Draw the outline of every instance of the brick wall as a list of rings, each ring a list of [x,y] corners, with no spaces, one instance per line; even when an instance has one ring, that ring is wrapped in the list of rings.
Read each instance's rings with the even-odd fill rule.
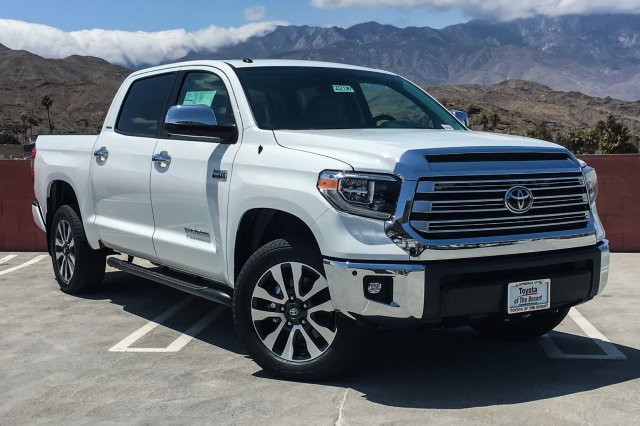
[[[618,251],[640,252],[640,154],[621,154],[617,155],[586,155],[579,157],[595,168],[598,175],[599,187],[599,193],[597,203],[599,215],[604,224],[607,236],[613,250]]]
[[[599,181],[598,212],[604,224],[613,251],[631,251],[640,252],[640,154],[626,155],[586,155],[580,157],[597,170]],[[32,181],[29,175],[30,166],[29,161],[20,161],[0,160],[0,251],[37,250],[42,251],[46,250],[46,241],[43,233],[37,228],[32,219],[31,208],[33,197]]]
[[[22,160],[0,160],[0,251],[46,251],[46,240],[45,235],[35,224],[32,216],[31,205],[34,198],[32,180],[30,176],[30,162]]]

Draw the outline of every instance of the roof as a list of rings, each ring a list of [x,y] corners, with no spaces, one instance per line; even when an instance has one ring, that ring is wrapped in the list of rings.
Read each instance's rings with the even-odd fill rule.
[[[390,74],[396,74],[383,70],[375,69],[346,64],[318,61],[296,60],[274,59],[253,59],[250,63],[240,59],[234,60],[199,60],[166,64],[150,68],[143,69],[135,72],[132,76],[158,71],[170,68],[199,65],[222,67],[226,64],[238,68],[273,67],[312,67],[361,70],[379,72]]]

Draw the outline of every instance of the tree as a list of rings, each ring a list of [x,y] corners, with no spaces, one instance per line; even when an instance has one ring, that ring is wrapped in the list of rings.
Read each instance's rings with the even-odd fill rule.
[[[638,143],[637,138],[632,136],[629,130],[622,122],[618,120],[612,115],[609,115],[606,120],[602,120],[597,123],[595,131],[596,131],[600,148],[604,153],[638,153]]]
[[[527,136],[533,138],[544,140],[551,142],[555,141],[554,140],[554,136],[548,128],[546,122],[542,122],[537,124],[535,128],[527,132]]]
[[[500,121],[500,116],[496,113],[494,113],[491,117],[491,131],[495,131],[496,128]]]
[[[53,104],[53,100],[52,99],[49,95],[44,95],[41,100],[41,104],[45,109],[47,113],[47,117],[50,131],[50,133],[53,133],[53,126],[51,122],[50,113],[50,109]]]
[[[489,123],[489,119],[486,114],[487,113],[483,113],[480,120],[480,123],[484,132],[488,130]]]
[[[591,154],[597,151],[599,148],[597,133],[594,129],[583,129],[581,130],[572,130],[566,133],[558,135],[557,142],[576,154]]]

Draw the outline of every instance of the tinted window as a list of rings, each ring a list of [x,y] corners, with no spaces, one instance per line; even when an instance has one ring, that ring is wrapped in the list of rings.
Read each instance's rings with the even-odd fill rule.
[[[390,74],[349,69],[310,67],[245,67],[235,69],[248,95],[251,108],[259,127],[266,129],[327,129],[402,128],[448,130],[464,130],[463,126],[445,109],[420,89],[403,78]]]
[[[231,106],[229,94],[222,80],[214,74],[201,72],[194,72],[186,75],[178,99],[178,105],[205,105],[211,107],[215,115],[218,125],[231,124],[235,122]]]
[[[116,129],[122,132],[135,135],[155,137],[162,114],[174,80],[174,74],[165,74],[136,81],[132,85],[124,101],[116,127]]]

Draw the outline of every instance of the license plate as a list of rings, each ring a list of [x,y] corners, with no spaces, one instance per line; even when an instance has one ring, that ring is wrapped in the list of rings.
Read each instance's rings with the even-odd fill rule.
[[[537,280],[508,283],[508,300],[507,302],[508,314],[524,313],[529,312],[547,309],[550,307],[550,295],[549,291],[550,285],[550,279],[542,279]]]

